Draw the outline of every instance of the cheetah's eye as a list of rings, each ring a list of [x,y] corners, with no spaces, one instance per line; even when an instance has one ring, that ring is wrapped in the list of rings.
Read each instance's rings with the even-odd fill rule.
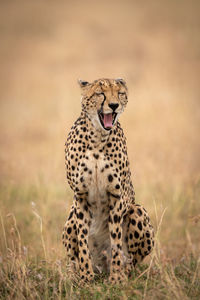
[[[127,94],[124,92],[118,92],[118,95],[121,96],[125,96]]]

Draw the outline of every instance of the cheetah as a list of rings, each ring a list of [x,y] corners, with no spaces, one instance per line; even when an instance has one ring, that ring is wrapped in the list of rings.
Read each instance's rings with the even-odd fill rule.
[[[74,124],[67,138],[65,152],[67,180],[74,193],[74,200],[63,231],[63,243],[66,248],[69,259],[70,273],[78,270],[81,282],[88,282],[92,280],[97,272],[104,272],[109,275],[109,283],[114,284],[123,283],[128,277],[132,269],[152,251],[154,244],[154,231],[146,210],[140,205],[135,203],[135,197],[127,153],[126,139],[118,119],[128,102],[128,91],[126,83],[123,79],[98,79],[91,83],[80,80],[82,112],[80,116]]]

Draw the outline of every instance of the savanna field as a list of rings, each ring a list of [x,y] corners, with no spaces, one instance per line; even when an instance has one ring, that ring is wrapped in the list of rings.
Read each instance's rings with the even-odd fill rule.
[[[200,117],[200,1],[134,1],[129,0],[121,1],[24,1],[11,1],[1,0],[0,5],[0,185],[0,299],[117,299],[182,299],[200,299]],[[120,120],[127,138],[128,151],[137,202],[143,205],[148,211],[156,232],[156,246],[153,254],[134,270],[131,278],[122,286],[111,286],[104,275],[97,277],[93,283],[81,287],[69,281],[66,255],[61,239],[62,229],[73,200],[73,195],[67,183],[65,174],[64,145],[69,129],[80,113],[80,91],[76,79],[92,81],[100,77],[115,78],[125,78],[129,89],[129,103]]]

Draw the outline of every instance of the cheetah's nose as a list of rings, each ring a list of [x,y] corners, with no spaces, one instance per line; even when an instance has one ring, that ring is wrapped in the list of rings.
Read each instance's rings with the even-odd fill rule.
[[[113,110],[114,113],[117,108],[118,108],[119,104],[117,103],[111,103],[107,105]]]

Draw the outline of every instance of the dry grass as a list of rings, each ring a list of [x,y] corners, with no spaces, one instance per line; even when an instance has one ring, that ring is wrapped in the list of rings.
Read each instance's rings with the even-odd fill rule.
[[[77,1],[77,3],[64,1],[24,1],[0,1],[0,33],[1,37],[0,52],[0,101],[1,111],[0,126],[1,130],[0,139],[1,148],[0,157],[1,170],[0,177],[0,299],[174,299],[200,299],[199,263],[200,243],[199,231],[200,227],[200,147],[199,134],[200,108],[199,104],[200,36],[200,6],[198,1],[149,1],[144,4],[140,1]],[[67,187],[64,168],[64,143],[67,133],[80,111],[80,94],[76,82],[78,78],[92,80],[101,77],[124,77],[129,87],[129,105],[120,119],[127,137],[129,154],[137,200],[147,208],[157,231],[157,246],[152,258],[137,269],[128,283],[123,287],[112,287],[99,278],[92,284],[83,288],[75,287],[68,281],[65,256],[61,241],[61,234],[66,215],[72,201],[72,193]]]
[[[122,299],[172,299],[198,299],[200,295],[199,236],[199,217],[195,215],[199,206],[198,200],[200,186],[200,182],[188,188],[182,186],[181,193],[174,191],[169,192],[159,191],[156,186],[149,193],[157,196],[157,200],[152,201],[152,216],[157,233],[156,248],[150,259],[140,266],[134,271],[130,280],[122,287],[113,287],[106,283],[107,279],[103,277],[97,278],[95,282],[82,288],[74,285],[68,280],[67,263],[61,244],[60,235],[65,215],[62,205],[58,206],[55,202],[62,203],[62,199],[67,198],[68,193],[61,191],[58,187],[50,188],[43,183],[28,187],[12,185],[1,189],[1,197],[6,203],[2,212],[1,221],[1,251],[0,262],[1,266],[0,275],[0,294],[3,299],[67,299]],[[167,207],[168,199],[174,199],[174,203],[170,202]],[[15,213],[7,213],[12,207]]]

